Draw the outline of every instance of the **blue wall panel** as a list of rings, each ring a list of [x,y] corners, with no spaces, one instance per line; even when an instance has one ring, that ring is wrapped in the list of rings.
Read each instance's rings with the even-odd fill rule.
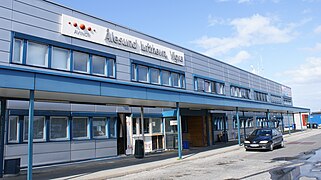
[[[33,73],[29,73],[18,71],[12,71],[8,70],[0,69],[0,87],[3,88],[8,88],[27,89],[34,89],[34,75]]]
[[[146,99],[146,88],[142,87],[137,87],[124,85],[108,83],[102,83],[101,88],[101,95],[104,96],[120,97],[131,98],[135,98]]]
[[[179,93],[177,92],[168,91],[164,90],[151,89],[147,89],[147,99],[152,100],[158,100],[174,102],[178,102],[179,100]]]
[[[57,76],[45,75],[37,74],[36,76],[35,89],[38,90],[45,91],[58,92],[62,92],[79,94],[96,95],[100,95],[100,83],[95,81],[84,80],[72,78],[62,77]]]

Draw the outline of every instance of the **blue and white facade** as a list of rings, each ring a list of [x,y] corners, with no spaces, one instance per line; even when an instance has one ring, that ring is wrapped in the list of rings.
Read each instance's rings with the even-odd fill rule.
[[[198,53],[133,30],[77,11],[45,0],[2,0],[0,4],[0,96],[2,100],[2,124],[4,128],[2,132],[4,147],[2,155],[3,159],[21,158],[21,166],[26,167],[28,154],[28,124],[30,112],[34,112],[33,125],[33,165],[42,165],[116,156],[133,153],[135,139],[141,139],[144,131],[145,148],[147,152],[177,148],[177,142],[187,142],[191,146],[209,146],[215,144],[224,130],[231,140],[250,132],[254,127],[269,126],[284,127],[284,124],[293,123],[293,113],[309,112],[309,109],[293,107],[291,88]],[[29,102],[33,95],[35,102],[33,108]],[[288,119],[281,123],[282,118]],[[177,131],[181,125],[181,131]]]

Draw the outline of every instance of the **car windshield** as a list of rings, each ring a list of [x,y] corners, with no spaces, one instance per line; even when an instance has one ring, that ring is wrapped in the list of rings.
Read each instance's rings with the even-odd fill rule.
[[[256,129],[258,130],[254,130],[252,133],[252,135],[257,136],[271,136],[272,132],[271,130],[265,129]]]

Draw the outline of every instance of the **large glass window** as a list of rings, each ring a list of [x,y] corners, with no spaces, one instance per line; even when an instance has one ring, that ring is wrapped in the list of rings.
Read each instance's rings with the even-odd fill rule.
[[[17,142],[18,140],[18,127],[19,117],[15,116],[10,116],[9,119],[8,135],[8,141],[11,142]]]
[[[92,58],[92,70],[93,74],[102,75],[106,75],[106,59],[105,57],[97,56],[93,55]]]
[[[110,137],[113,138],[117,138],[116,129],[116,122],[117,124],[116,118],[111,118],[110,121],[109,129],[110,131]]]
[[[72,120],[72,137],[75,138],[87,138],[88,136],[88,118],[84,117],[74,117]]]
[[[106,119],[104,118],[93,118],[93,136],[96,137],[106,137]]]
[[[179,87],[180,86],[180,82],[178,81],[180,81],[179,74],[175,73],[171,73],[172,81],[172,85],[175,87]]]
[[[211,82],[210,81],[206,81],[205,80],[204,85],[205,92],[211,92]]]
[[[51,67],[56,69],[69,70],[70,66],[70,52],[69,50],[55,47],[53,47],[52,50],[52,54]]]
[[[41,116],[34,116],[33,125],[33,139],[37,141],[45,140],[45,117]],[[24,119],[24,139],[25,141],[28,140],[28,125],[29,121],[28,116],[25,116]]]
[[[66,117],[51,117],[50,120],[50,138],[51,140],[66,139],[68,138],[68,132],[67,134],[68,128],[68,118]]]
[[[137,67],[136,64],[132,64],[131,69],[132,76],[132,80],[136,81],[137,80],[136,67]]]
[[[108,59],[108,66],[107,68],[108,74],[107,73],[108,77],[115,77],[115,60],[113,59]]]
[[[181,82],[181,88],[185,88],[185,77],[186,76],[182,75],[180,76],[182,84]]]
[[[155,119],[157,118],[153,118],[152,121],[152,133],[161,133],[162,131],[162,119],[159,118]]]
[[[163,70],[162,73],[162,84],[164,85],[168,85],[169,87],[170,83],[170,72],[168,71]]]
[[[148,68],[146,66],[138,65],[138,81],[144,82],[148,82]]]
[[[74,71],[83,72],[89,73],[89,56],[88,54],[75,51],[73,53],[73,69]]]
[[[17,39],[15,39],[14,42],[13,57],[12,62],[18,63],[22,63],[23,49],[23,40]]]
[[[158,84],[160,83],[160,73],[159,69],[151,68],[150,67],[150,71],[151,83]]]
[[[45,45],[32,42],[28,42],[27,55],[26,64],[31,65],[46,67],[48,66],[48,45]]]
[[[197,86],[196,84],[197,88],[197,91],[204,91],[204,80],[200,78],[197,78],[197,82],[196,80]]]

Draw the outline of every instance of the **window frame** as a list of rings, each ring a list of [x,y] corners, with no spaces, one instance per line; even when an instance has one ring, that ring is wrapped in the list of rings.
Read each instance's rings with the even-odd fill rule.
[[[13,41],[12,56],[11,63],[19,64],[23,64],[24,53],[25,45],[25,40],[18,38],[14,38]],[[14,45],[16,45],[16,41],[20,41],[21,43],[19,49],[20,50],[19,53],[19,61],[15,61],[16,46]]]
[[[66,48],[62,48],[57,46],[51,46],[51,50],[50,65],[51,65],[50,68],[55,70],[59,70],[70,71],[71,58],[71,54],[72,54],[71,50]],[[54,67],[52,66],[54,61],[54,50],[56,49],[60,49],[68,51],[67,67],[67,69]]]
[[[108,76],[107,73],[108,73],[107,70],[108,66],[107,68],[108,64],[107,66],[108,62],[107,64],[107,58],[102,56],[92,54],[91,57],[91,64],[92,74],[95,75],[100,76],[104,76],[104,77]],[[95,60],[94,62],[94,57],[98,57],[104,59],[104,72],[103,74],[97,73],[94,72],[94,64]]]
[[[107,123],[108,125],[107,118],[105,117],[92,117],[92,127],[91,125],[92,131],[92,136],[95,140],[95,138],[98,139],[107,138],[107,134],[109,131],[107,130],[108,126]],[[104,131],[105,135],[103,135],[95,136],[94,127],[94,123],[95,119],[103,119],[101,120],[105,122],[105,133]]]
[[[19,130],[20,132],[19,123],[20,119],[19,116],[9,116],[8,121],[8,128],[7,139],[8,143],[19,143],[19,133],[20,135]],[[17,118],[16,127],[16,135],[15,133],[16,137],[16,140],[10,140],[11,126],[10,119],[11,117],[16,118]]]
[[[25,58],[25,65],[33,66],[36,67],[40,67],[47,68],[49,67],[49,63],[51,56],[50,58],[50,54],[49,50],[50,46],[51,45],[39,42],[33,41],[28,40],[25,46],[24,44],[25,49],[26,47],[26,52],[25,57],[22,58]],[[47,47],[47,52],[46,56],[44,60],[45,64],[44,65],[34,64],[29,64],[28,61],[29,55],[28,55],[29,53],[30,43],[33,44],[45,46]]]
[[[72,52],[73,54],[72,58],[73,57],[72,63],[73,63],[72,65],[73,69],[72,67],[72,72],[74,72],[86,74],[90,74],[90,70],[91,66],[90,67],[91,56],[90,58],[91,54],[85,52],[79,51],[74,51]],[[75,68],[75,53],[77,53],[86,54],[88,57],[86,65],[87,64],[86,70],[87,68],[87,71],[83,71],[77,70]]]
[[[70,129],[69,124],[69,118],[66,116],[50,116],[49,122],[49,126],[48,131],[49,129],[49,135],[48,139],[51,141],[55,141],[68,140],[69,138],[69,133]],[[54,119],[55,118],[63,118],[65,119],[67,124],[66,129],[66,137],[62,138],[51,138],[51,129],[52,125],[51,123],[52,119]]]
[[[77,117],[79,116],[74,116],[76,117],[72,117],[72,123],[71,121],[72,127],[72,131],[71,129],[72,133],[72,140],[81,140],[90,139],[90,135],[89,126],[90,125],[89,121],[89,117],[81,116]],[[74,137],[74,131],[75,133],[74,128],[74,123],[75,119],[79,119],[82,118],[86,118],[87,122],[86,127],[86,136],[78,137]]]
[[[34,135],[33,138],[33,142],[45,142],[46,140],[47,128],[46,117],[44,116],[34,116],[34,118],[35,120],[35,117],[39,117],[43,118],[44,123],[43,130],[43,138],[41,139],[35,139]],[[28,142],[28,136],[27,134],[27,139],[25,139],[26,127],[29,131],[28,126],[29,128],[29,121],[26,126],[26,120],[30,121],[29,120],[29,116],[24,116],[23,121],[23,134],[22,136],[23,142]],[[34,131],[34,126],[33,128]],[[33,124],[34,125],[34,121]]]

